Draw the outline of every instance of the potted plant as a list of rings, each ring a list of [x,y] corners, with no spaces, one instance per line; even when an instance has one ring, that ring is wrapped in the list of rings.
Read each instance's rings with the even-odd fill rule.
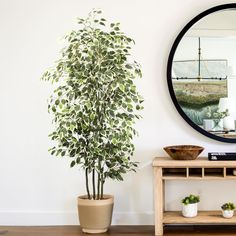
[[[197,216],[198,210],[198,202],[200,202],[200,197],[198,196],[196,196],[192,194],[190,194],[190,195],[186,197],[183,199],[182,200],[182,215],[185,217],[189,218]]]
[[[65,37],[67,43],[54,67],[45,72],[42,79],[51,82],[56,86],[48,102],[48,109],[53,118],[54,130],[50,135],[51,139],[55,141],[55,146],[49,149],[52,155],[67,157],[71,160],[70,167],[79,167],[84,170],[85,178],[86,195],[78,196],[78,205],[80,224],[84,232],[93,233],[105,232],[111,223],[113,203],[113,196],[104,193],[104,185],[107,179],[122,181],[124,174],[130,171],[135,171],[138,163],[131,160],[134,151],[133,138],[137,133],[134,127],[135,121],[141,117],[137,111],[143,109],[142,105],[143,99],[139,94],[134,83],[134,79],[141,76],[141,70],[139,64],[135,61],[130,60],[130,50],[134,41],[128,37],[120,30],[119,23],[112,23],[107,26],[106,19],[101,17],[101,11],[94,10],[86,19],[78,19],[78,29],[71,32]]]
[[[222,212],[223,217],[226,218],[232,218],[234,214],[235,206],[233,203],[229,202],[227,203],[226,203],[221,206]]]
[[[208,119],[204,119],[203,122],[204,129],[208,131],[223,131],[224,127],[224,124],[223,119],[229,115],[228,109],[225,109],[227,110],[220,112],[222,111],[216,110],[217,111],[212,111],[211,107],[207,107],[206,118]]]

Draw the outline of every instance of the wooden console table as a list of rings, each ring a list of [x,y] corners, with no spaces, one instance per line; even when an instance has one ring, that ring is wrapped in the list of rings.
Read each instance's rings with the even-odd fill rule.
[[[205,211],[199,212],[197,217],[191,218],[186,218],[182,216],[181,212],[173,211],[165,211],[165,192],[165,180],[219,180],[236,179],[236,176],[233,175],[233,170],[236,169],[236,161],[210,161],[206,158],[199,158],[195,160],[191,161],[177,161],[172,159],[168,157],[156,157],[153,162],[154,176],[154,186],[155,216],[155,235],[163,235],[163,229],[164,225],[173,224],[236,224],[236,216],[230,219],[226,219],[222,217],[221,211]]]

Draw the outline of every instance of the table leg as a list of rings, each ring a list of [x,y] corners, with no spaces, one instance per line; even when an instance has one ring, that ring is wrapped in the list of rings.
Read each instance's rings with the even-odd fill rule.
[[[154,193],[155,211],[155,234],[156,236],[160,236],[163,235],[163,187],[162,172],[162,168],[160,167],[155,167],[154,170]]]

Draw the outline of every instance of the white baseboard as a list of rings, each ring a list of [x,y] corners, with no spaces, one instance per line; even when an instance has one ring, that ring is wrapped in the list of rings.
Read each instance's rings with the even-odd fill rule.
[[[116,212],[118,213],[114,213],[113,216],[112,224],[117,225],[154,225],[154,213],[152,212],[147,212],[143,213],[137,212]]]
[[[37,226],[42,225],[40,226],[47,225],[78,225],[79,223],[78,219],[77,212],[15,212],[0,212],[0,225],[11,226]],[[140,213],[132,212],[114,212],[113,217],[112,224],[115,225],[154,225],[154,216],[153,212]]]
[[[79,224],[79,223],[76,212],[19,212],[15,212],[11,211],[13,212],[0,212],[0,225],[5,225],[10,226],[8,225],[22,226],[26,226],[51,225],[75,225]]]

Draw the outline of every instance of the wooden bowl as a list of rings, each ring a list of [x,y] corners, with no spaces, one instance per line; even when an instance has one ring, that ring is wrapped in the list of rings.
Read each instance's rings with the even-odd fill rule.
[[[190,145],[178,145],[174,146],[168,146],[163,148],[168,154],[170,157],[176,160],[195,160],[198,156],[204,149],[204,148],[200,146]]]

